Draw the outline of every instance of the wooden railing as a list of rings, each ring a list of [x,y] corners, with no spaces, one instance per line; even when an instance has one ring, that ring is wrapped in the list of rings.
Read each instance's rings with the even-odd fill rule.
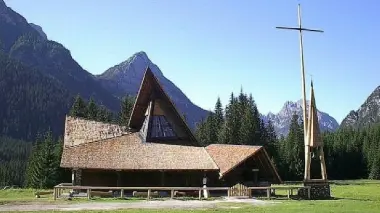
[[[124,191],[127,190],[140,190],[147,191],[147,199],[149,200],[152,196],[152,191],[170,191],[171,196],[169,196],[173,199],[175,195],[175,191],[198,191],[198,197],[201,201],[202,197],[202,192],[203,190],[212,191],[227,191],[231,188],[227,187],[209,187],[205,188],[201,187],[105,187],[83,186],[76,186],[61,184],[54,186],[54,193],[53,191],[54,200],[55,200],[61,196],[64,189],[79,190],[86,190],[87,192],[87,199],[91,199],[92,195],[97,194],[103,194],[95,191],[96,190],[120,190],[120,197],[123,198],[124,196]]]
[[[170,198],[172,199],[176,196],[176,192],[181,191],[198,191],[198,197],[200,201],[202,198],[202,191],[207,190],[208,192],[213,191],[227,191],[227,196],[230,197],[232,188],[228,187],[205,187],[207,188],[199,187],[105,187],[83,186],[74,186],[71,184],[60,184],[56,186],[55,185],[53,195],[55,200],[62,195],[62,191],[66,189],[75,190],[86,190],[88,199],[91,199],[92,196],[101,195],[109,195],[113,196],[113,194],[109,192],[95,191],[98,190],[114,190],[120,191],[120,197],[124,199],[126,190],[131,191],[137,190],[142,191],[146,191],[147,193],[146,195],[148,200],[152,198],[152,191],[170,191]],[[293,190],[307,189],[308,193],[308,197],[310,200],[310,186],[265,186],[261,187],[247,187],[248,191],[249,197],[252,197],[252,192],[258,190],[266,190],[267,198],[270,199],[271,197],[271,191],[280,190],[286,190],[288,191],[287,195],[288,199],[293,194]]]

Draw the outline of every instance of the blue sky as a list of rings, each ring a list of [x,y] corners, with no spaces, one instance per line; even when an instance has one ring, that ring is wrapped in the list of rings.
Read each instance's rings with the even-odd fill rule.
[[[252,93],[261,113],[278,112],[287,100],[295,101],[301,98],[300,66],[298,32],[293,31],[276,30],[275,26],[297,26],[297,4],[301,2],[303,23],[304,27],[324,29],[325,33],[305,33],[304,40],[306,73],[313,75],[317,107],[335,117],[339,123],[352,109],[357,109],[380,83],[379,61],[380,35],[380,17],[378,13],[380,6],[379,1],[334,1],[258,0],[254,1],[180,0],[44,0],[6,0],[7,5],[25,17],[28,21],[40,25],[51,40],[55,40],[65,45],[82,67],[94,74],[99,74],[108,68],[125,60],[137,51],[145,51],[153,62],[159,66],[166,77],[170,79],[196,104],[206,109],[212,109],[218,96],[226,103],[231,92],[239,93],[241,86],[245,92]]]

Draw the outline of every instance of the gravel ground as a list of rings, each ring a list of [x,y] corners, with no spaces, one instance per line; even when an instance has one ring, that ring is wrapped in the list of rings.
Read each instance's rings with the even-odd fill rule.
[[[246,203],[254,205],[267,205],[275,202],[257,200],[253,199],[236,199],[230,198],[228,199],[219,200],[211,201],[199,201],[195,200],[187,201],[174,200],[158,201],[148,201],[126,202],[93,202],[89,203],[85,202],[84,203],[66,204],[54,204],[48,203],[44,204],[40,203],[32,203],[19,205],[11,204],[0,205],[0,212],[21,211],[69,211],[92,210],[105,210],[128,209],[198,209],[219,208],[217,207],[226,208],[239,208],[239,205],[233,206],[233,203]],[[218,206],[219,203],[231,203],[231,205]]]

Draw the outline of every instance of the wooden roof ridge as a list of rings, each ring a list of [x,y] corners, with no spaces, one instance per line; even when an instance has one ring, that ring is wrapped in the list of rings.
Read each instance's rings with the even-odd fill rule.
[[[174,113],[179,119],[183,125],[191,141],[193,141],[197,142],[196,138],[193,133],[184,119],[180,114],[179,111],[176,106],[173,102],[170,97],[165,91],[162,86],[160,82],[151,70],[149,66],[150,65],[148,65],[144,74],[144,76],[141,82],[140,87],[138,91],[136,100],[133,106],[130,118],[131,118],[128,123],[128,127],[131,127],[133,120],[132,120],[136,112],[136,108],[138,103],[141,96],[141,92],[143,88],[144,82],[149,80],[149,78],[157,85],[160,93],[164,95],[164,96],[169,102],[169,103],[173,109]],[[144,111],[143,114],[145,113]]]

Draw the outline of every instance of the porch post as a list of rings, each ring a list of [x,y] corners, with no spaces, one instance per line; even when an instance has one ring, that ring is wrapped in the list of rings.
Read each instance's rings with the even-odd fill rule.
[[[160,170],[161,176],[161,185],[162,187],[165,186],[165,175],[164,170]]]
[[[117,178],[117,182],[116,186],[119,187],[121,183],[121,176],[120,171],[122,170],[116,170]]]
[[[72,184],[74,187],[75,183],[75,170],[73,167],[72,172]]]
[[[209,197],[208,192],[208,190],[204,188],[207,188],[207,176],[205,171],[204,174],[203,181],[202,180],[203,184],[204,191],[203,189],[204,198],[208,198]]]

